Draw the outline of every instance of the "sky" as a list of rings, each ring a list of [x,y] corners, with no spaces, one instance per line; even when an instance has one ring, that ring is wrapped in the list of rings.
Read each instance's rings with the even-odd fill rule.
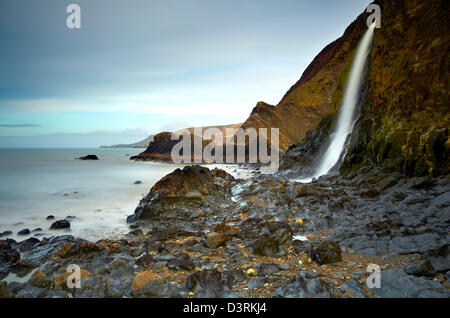
[[[187,127],[239,123],[244,121],[259,100],[276,105],[285,93],[300,77],[305,68],[324,47],[342,35],[348,25],[362,13],[371,1],[356,0],[90,0],[0,0],[0,147],[96,147],[106,144],[132,143],[163,130],[169,131]],[[66,24],[67,5],[77,3],[81,9],[81,29],[69,29]]]

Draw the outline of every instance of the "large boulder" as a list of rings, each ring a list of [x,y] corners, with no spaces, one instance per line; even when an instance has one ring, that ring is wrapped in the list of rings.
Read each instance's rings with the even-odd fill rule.
[[[313,260],[317,261],[320,265],[334,263],[342,261],[342,251],[340,247],[336,242],[330,241],[323,241],[325,242],[321,242],[318,246],[314,248],[313,255]]]
[[[63,229],[70,228],[70,222],[66,220],[57,220],[59,221],[55,221],[50,227],[50,229]]]
[[[192,210],[201,207],[214,207],[226,200],[231,200],[230,183],[235,179],[223,170],[218,169],[210,170],[207,168],[199,166],[187,166],[182,169],[177,169],[164,177],[155,184],[148,195],[141,200],[133,215],[127,217],[127,222],[133,222],[139,219],[151,219],[159,216],[163,213],[168,216],[172,210],[172,212],[188,209]]]

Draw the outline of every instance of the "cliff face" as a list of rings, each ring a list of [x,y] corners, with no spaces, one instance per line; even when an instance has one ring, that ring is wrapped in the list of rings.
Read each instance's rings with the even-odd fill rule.
[[[411,1],[384,1],[375,1],[382,7],[382,29],[376,29],[370,63],[370,70],[367,80],[367,97],[362,107],[361,118],[352,137],[348,153],[341,168],[343,173],[365,164],[376,165],[387,165],[410,176],[425,175],[437,175],[449,173],[449,143],[448,138],[449,116],[449,78],[448,74],[450,33],[448,21],[449,3],[443,0]]]
[[[447,173],[449,165],[449,152],[448,129],[449,125],[448,86],[448,58],[450,35],[447,20],[449,9],[448,3],[442,0],[414,1],[396,1],[378,0],[373,3],[380,5],[382,14],[382,27],[375,30],[373,46],[368,65],[369,69],[360,103],[361,115],[349,142],[349,148],[341,166],[341,172],[345,173],[366,165],[383,165],[411,176],[426,175],[438,175]],[[322,145],[328,140],[323,132],[329,133],[332,129],[333,115],[340,104],[348,68],[348,63],[339,72],[329,75],[334,79],[338,79],[332,95],[328,118],[305,140],[285,153],[283,163],[284,168],[290,169],[296,166],[309,166],[316,160],[314,156],[320,155],[317,138],[323,140]],[[367,14],[362,14],[348,29],[340,41],[349,42],[346,37],[361,39],[366,29]],[[329,98],[329,93],[323,90],[321,98]],[[355,48],[358,43],[352,42],[351,47]],[[315,83],[318,90],[321,84]]]
[[[341,171],[345,173],[366,165],[387,165],[408,175],[444,174],[448,172],[450,145],[448,141],[449,114],[448,97],[448,78],[450,33],[447,19],[450,5],[444,0],[389,1],[375,0],[381,8],[382,23],[381,28],[375,30],[373,46],[368,65],[368,73],[359,107],[361,115],[350,140],[347,154],[341,166]],[[341,37],[324,48],[306,69],[299,81],[290,88],[277,106],[259,102],[241,128],[280,128],[280,150],[287,150],[282,161],[282,168],[289,169],[301,166],[310,168],[322,151],[328,140],[328,135],[333,128],[334,117],[341,103],[349,71],[357,46],[367,28],[368,13],[363,12],[346,30]],[[157,141],[138,157],[145,160],[165,160],[173,144],[163,138],[159,146]],[[164,154],[159,153],[162,145]],[[292,145],[304,140],[298,146]],[[307,135],[307,131],[317,130]]]

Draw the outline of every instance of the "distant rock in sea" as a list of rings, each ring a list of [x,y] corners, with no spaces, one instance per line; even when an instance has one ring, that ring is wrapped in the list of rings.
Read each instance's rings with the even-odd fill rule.
[[[66,220],[57,220],[59,221],[55,221],[51,226],[50,229],[61,229],[70,228],[70,222]]]
[[[90,154],[92,155],[87,155],[83,157],[76,158],[76,159],[81,160],[99,160],[97,156],[95,155],[94,155]]]

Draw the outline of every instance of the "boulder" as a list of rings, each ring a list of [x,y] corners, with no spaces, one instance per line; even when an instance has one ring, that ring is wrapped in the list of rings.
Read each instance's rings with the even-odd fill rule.
[[[133,215],[130,215],[127,219],[128,224],[140,219],[154,219],[162,215],[173,216],[177,215],[182,211],[188,209],[193,210],[201,206],[206,207],[214,207],[228,199],[231,203],[231,196],[229,183],[235,179],[226,172],[219,169],[210,170],[207,168],[199,166],[187,166],[182,169],[177,169],[164,177],[155,184],[150,191],[150,193],[141,200]],[[189,212],[185,217],[191,214]]]
[[[70,222],[67,220],[58,220],[51,224],[50,229],[63,229],[70,228]]]
[[[221,246],[225,243],[226,239],[225,235],[221,233],[211,232],[206,235],[205,245],[209,248],[215,249]]]
[[[313,255],[312,259],[316,261],[321,265],[326,264],[334,263],[342,261],[342,251],[340,247],[336,242],[332,241],[325,241],[320,243],[317,247],[315,247],[313,251]]]
[[[0,234],[0,238],[4,236],[7,236],[12,234],[14,232],[10,231],[5,231],[1,233]]]
[[[266,256],[273,257],[277,256],[279,252],[280,251],[278,242],[276,241],[268,235],[264,234],[258,239],[257,239],[253,245],[253,249],[255,254],[262,256]]]
[[[82,160],[99,160],[97,156],[92,154],[90,155],[88,155],[81,157],[75,159]]]
[[[31,233],[29,229],[24,229],[20,231],[16,234],[20,236],[26,235],[29,235]]]
[[[425,278],[412,276],[407,274],[401,269],[396,268],[381,272],[381,288],[372,288],[370,291],[384,298],[450,298],[450,291],[445,289],[440,282],[433,281]]]
[[[434,268],[429,259],[425,258],[426,259],[422,259],[416,260],[410,263],[404,268],[405,272],[409,275],[420,276],[433,277],[436,272]]]
[[[215,270],[205,270],[193,273],[187,276],[185,285],[187,290],[194,292],[196,292],[198,297],[205,298],[213,298],[220,297],[224,287],[221,273],[214,269]]]
[[[12,244],[16,242],[12,240],[0,240],[0,264],[2,263],[15,265],[20,259],[20,254],[17,250],[13,248]]]
[[[187,270],[189,271],[194,270],[195,266],[194,262],[191,260],[189,255],[187,254],[181,254],[181,255],[168,261],[168,267],[169,269],[178,270]]]
[[[336,294],[336,290],[332,284],[328,283],[316,274],[312,272],[302,272],[296,276],[287,281],[287,284],[275,290],[274,297],[295,298],[328,298],[332,297]]]
[[[158,279],[154,273],[150,271],[143,271],[145,272],[138,273],[135,277],[132,284],[132,295],[135,297],[163,297],[167,295],[168,289],[168,285],[164,279]]]

